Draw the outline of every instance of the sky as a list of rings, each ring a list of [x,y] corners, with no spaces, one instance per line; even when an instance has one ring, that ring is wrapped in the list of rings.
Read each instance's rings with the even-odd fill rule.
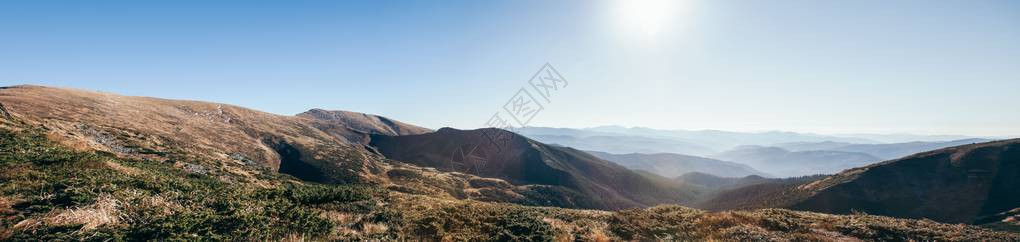
[[[427,127],[479,128],[485,125],[547,63],[551,64],[568,84],[556,90],[526,125],[577,128],[605,125],[638,126],[665,129],[756,131],[778,130],[821,133],[894,133],[1020,136],[1020,20],[1020,2],[1004,0],[944,1],[920,0],[870,0],[848,1],[788,0],[752,1],[716,0],[544,1],[126,1],[11,1],[0,1],[0,85],[33,84],[96,90],[129,95],[222,102],[289,116],[315,107],[372,113]]]

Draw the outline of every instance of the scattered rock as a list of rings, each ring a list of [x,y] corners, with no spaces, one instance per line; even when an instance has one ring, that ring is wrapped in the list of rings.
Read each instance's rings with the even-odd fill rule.
[[[253,160],[247,157],[240,153],[231,153],[230,155],[229,153],[229,158],[239,161],[245,165],[250,165],[248,166],[257,165],[257,163]]]
[[[186,163],[182,166],[182,170],[183,170],[188,173],[193,174],[197,174],[204,175],[208,174],[208,169],[205,167],[201,165],[197,164]]]
[[[125,147],[118,142],[117,138],[105,131],[100,130],[96,129],[84,124],[77,124],[76,127],[77,128],[92,141],[98,144],[106,147],[110,149],[110,151],[124,154],[135,153],[138,151],[132,148]]]

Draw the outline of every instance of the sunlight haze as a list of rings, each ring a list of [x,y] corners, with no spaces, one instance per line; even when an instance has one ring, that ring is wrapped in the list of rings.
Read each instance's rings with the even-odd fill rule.
[[[225,102],[289,116],[315,107],[373,113],[429,127],[479,128],[545,63],[551,63],[570,83],[527,125],[578,128],[606,125],[638,126],[665,129],[708,129],[750,131],[781,130],[824,133],[902,133],[1007,136],[1020,134],[1020,114],[1013,105],[1020,92],[1020,5],[1014,1],[806,1],[686,1],[642,0],[632,1],[514,1],[462,1],[458,4],[388,1],[309,1],[299,4],[223,2],[182,5],[149,2],[111,1],[102,3],[15,1],[0,2],[0,85],[35,84],[80,88],[133,95]]]

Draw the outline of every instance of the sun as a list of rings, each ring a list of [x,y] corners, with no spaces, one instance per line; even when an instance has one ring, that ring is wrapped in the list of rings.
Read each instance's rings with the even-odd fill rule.
[[[624,28],[635,30],[648,35],[654,36],[667,29],[672,22],[677,20],[678,15],[683,14],[687,4],[687,0],[617,0],[614,7],[615,14]]]

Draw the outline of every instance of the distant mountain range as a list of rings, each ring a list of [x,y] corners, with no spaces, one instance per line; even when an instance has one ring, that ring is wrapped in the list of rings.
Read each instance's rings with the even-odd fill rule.
[[[958,140],[933,142],[926,142],[918,141],[902,143],[878,144],[857,144],[841,142],[818,142],[814,143],[808,142],[800,142],[780,144],[775,145],[775,146],[794,151],[801,151],[824,150],[866,153],[882,159],[894,159],[921,152],[955,146],[993,141],[991,139],[971,138]]]
[[[793,152],[777,147],[751,146],[744,146],[711,156],[713,158],[736,162],[758,168],[765,172],[781,177],[793,177],[820,174],[833,174],[846,169],[867,165],[880,161],[880,158],[865,153],[823,150],[801,151]]]
[[[637,136],[613,136],[609,135],[587,136],[553,135],[527,135],[528,137],[542,142],[575,148],[585,150],[592,150],[618,154],[635,153],[642,153],[646,154],[659,153],[673,153],[695,155],[707,155],[715,153],[715,150],[707,147],[692,143],[664,138],[660,138]]]
[[[554,143],[559,140],[545,140],[545,137],[568,136],[576,139],[595,136],[604,137],[641,137],[647,139],[651,147],[641,147],[641,150],[628,147],[615,148],[621,151],[605,151],[613,153],[679,153],[693,155],[705,155],[730,149],[743,145],[767,145],[779,143],[800,142],[817,142],[830,141],[856,143],[880,143],[876,141],[859,138],[852,138],[778,131],[756,133],[709,130],[690,131],[684,130],[663,130],[639,127],[629,128],[618,126],[601,126],[592,128],[580,129],[560,128],[526,127],[514,129],[517,133],[545,142]],[[658,147],[674,147],[680,144],[696,148],[694,152],[672,149],[662,149]],[[575,143],[596,147],[615,146],[616,144],[582,142],[586,140],[582,140]]]
[[[976,138],[978,137],[959,135],[928,135],[906,134],[838,134],[833,136],[868,139],[883,143],[905,143],[918,141],[925,142],[940,142],[954,140],[959,140]],[[1005,139],[1005,137],[984,137],[991,139]]]
[[[743,164],[771,175],[786,177],[836,173],[845,169],[867,165],[883,160],[893,159],[924,151],[960,145],[990,141],[989,139],[973,138],[948,141],[917,141],[902,143],[881,143],[870,139],[786,132],[773,132],[751,133],[706,130],[702,131],[660,130],[645,128],[627,128],[619,126],[604,126],[595,128],[579,129],[532,127],[519,128],[513,131],[541,142],[612,154],[651,154],[670,153],[681,155],[706,157]],[[929,140],[940,138],[958,138],[964,136],[944,136],[902,135],[888,136],[876,135],[876,137],[897,137],[901,138],[910,137]],[[640,159],[629,159],[625,166],[637,162],[651,163],[654,157],[644,157]],[[702,171],[711,174],[725,176],[733,175],[706,171]]]
[[[529,137],[536,136],[568,136],[576,138],[598,136],[606,136],[615,137],[622,136],[641,137],[653,139],[663,139],[707,149],[713,152],[719,152],[732,149],[739,146],[748,145],[777,146],[781,144],[800,143],[825,143],[830,142],[840,144],[883,144],[921,142],[939,143],[956,140],[979,139],[981,137],[975,137],[956,135],[923,135],[901,134],[851,134],[827,135],[779,131],[757,132],[739,132],[712,130],[668,130],[639,127],[607,126],[579,129],[567,128],[527,127],[513,129],[518,133]],[[679,152],[675,150],[662,150],[656,149],[654,153],[679,153],[693,155],[708,155],[705,153]],[[631,150],[626,152],[609,152],[612,153],[650,153]],[[699,150],[695,152],[705,152],[705,150]],[[606,147],[608,144],[599,144]]]
[[[704,173],[722,177],[735,177],[758,176],[769,177],[770,175],[746,165],[737,163],[701,157],[667,153],[645,154],[632,153],[630,154],[613,154],[595,151],[586,151],[589,153],[598,157],[621,165],[630,169],[647,171],[665,177],[678,177],[690,173]]]
[[[763,145],[779,143],[796,142],[815,142],[830,141],[856,143],[880,143],[877,141],[861,138],[847,137],[780,131],[754,132],[740,132],[713,130],[668,130],[639,127],[633,127],[629,128],[620,126],[601,126],[583,130],[610,133],[651,137],[662,137],[681,140],[706,146],[714,149],[718,151],[725,150],[744,145]]]

